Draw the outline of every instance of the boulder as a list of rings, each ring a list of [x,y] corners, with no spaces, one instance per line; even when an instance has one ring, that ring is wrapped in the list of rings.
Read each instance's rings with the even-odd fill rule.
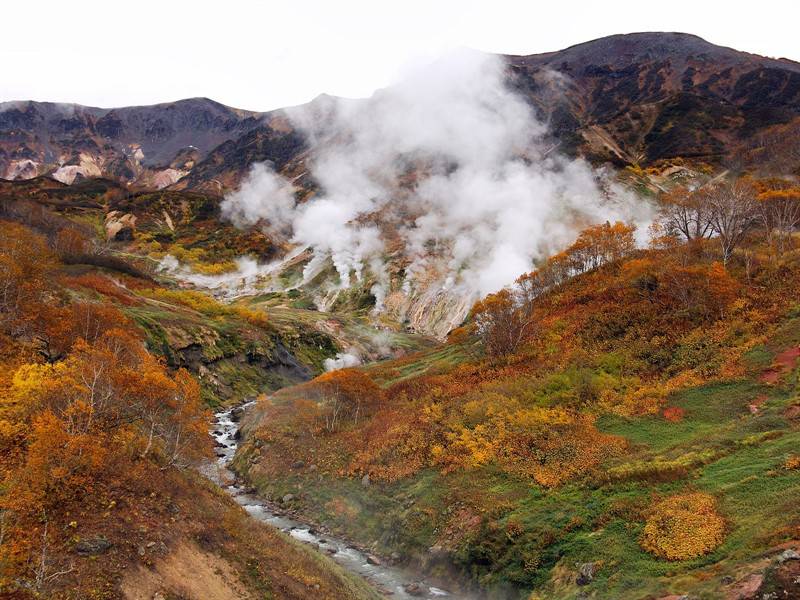
[[[104,224],[107,240],[112,241],[129,241],[133,240],[136,227],[137,216],[129,213],[124,214],[119,211],[111,211],[106,215]]]
[[[418,582],[414,582],[403,585],[403,589],[409,596],[420,597],[427,593],[427,588],[422,583]]]
[[[372,565],[379,566],[381,565],[381,561],[375,556],[371,554],[367,555],[366,559],[368,564]]]
[[[784,563],[791,560],[800,560],[800,553],[792,549],[785,550],[778,556],[777,561],[780,565]]]
[[[288,493],[289,494],[285,494],[282,498],[282,502],[284,503],[288,503],[295,499],[295,498],[294,494]]]
[[[81,540],[75,544],[75,549],[76,553],[83,556],[94,556],[102,554],[108,551],[113,545],[111,542],[104,537],[98,535],[98,537]]]
[[[576,579],[577,585],[582,586],[588,585],[593,579],[595,571],[595,565],[591,562],[586,562],[588,563],[583,563],[578,566],[578,575]]]

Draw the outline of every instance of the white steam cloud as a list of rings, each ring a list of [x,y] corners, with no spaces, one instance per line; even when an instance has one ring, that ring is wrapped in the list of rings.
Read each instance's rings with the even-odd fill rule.
[[[361,360],[357,352],[352,349],[344,353],[337,353],[335,358],[324,359],[323,364],[325,371],[332,371],[347,368],[355,367],[361,364]]]
[[[223,213],[239,226],[266,222],[271,229],[289,233],[294,243],[311,248],[315,257],[306,269],[311,273],[330,257],[344,288],[370,271],[375,282],[372,289],[381,307],[389,289],[384,257],[389,253],[405,266],[406,292],[425,282],[453,294],[474,299],[508,285],[540,259],[572,242],[580,228],[608,220],[647,222],[650,207],[610,182],[585,162],[556,155],[545,143],[546,128],[536,120],[527,102],[507,87],[504,62],[498,57],[467,51],[449,56],[363,101],[342,100],[324,97],[307,106],[286,111],[293,123],[310,138],[313,150],[308,168],[322,191],[306,203],[295,203],[292,183],[265,165],[255,165],[242,187],[223,201]]]
[[[263,220],[268,221],[275,230],[284,230],[292,224],[295,212],[294,187],[287,181],[278,175],[269,166],[259,163],[252,165],[248,178],[244,181],[238,190],[228,195],[221,207],[222,215],[239,228]]]

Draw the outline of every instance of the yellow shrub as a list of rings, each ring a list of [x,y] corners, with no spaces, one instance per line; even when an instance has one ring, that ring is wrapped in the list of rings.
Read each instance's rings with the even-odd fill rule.
[[[268,325],[268,319],[266,313],[259,311],[250,309],[246,307],[237,306],[229,307],[232,312],[252,325],[260,327],[264,327]]]
[[[211,263],[207,263],[197,262],[192,264],[192,269],[197,272],[207,275],[219,275],[236,271],[237,267],[236,263],[232,261],[223,261],[225,262]]]
[[[688,493],[669,497],[656,504],[651,510],[646,522],[640,544],[647,551],[661,558],[669,560],[683,560],[698,557],[710,552],[720,545],[724,539],[725,527],[724,519],[717,513],[715,499],[706,493]]]
[[[176,290],[161,288],[154,288],[147,290],[141,290],[140,295],[169,303],[175,303],[185,306],[208,316],[217,317],[226,315],[238,317],[257,327],[264,327],[268,325],[268,319],[265,313],[241,306],[223,304],[208,294],[194,290]]]

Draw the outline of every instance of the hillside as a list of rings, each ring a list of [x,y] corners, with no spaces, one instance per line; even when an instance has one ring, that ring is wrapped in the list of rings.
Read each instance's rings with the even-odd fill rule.
[[[796,289],[800,279],[796,233],[769,234],[753,220],[733,254],[721,255],[719,238],[654,235],[648,249],[635,249],[630,226],[608,224],[587,229],[571,246],[519,280],[517,286],[490,296],[474,307],[471,320],[440,348],[358,369],[342,369],[261,399],[245,423],[246,442],[238,454],[238,468],[269,499],[293,491],[290,510],[408,563],[417,564],[452,587],[466,578],[492,597],[665,599],[678,597],[743,599],[798,597],[800,533],[798,447],[800,432],[797,378],[800,335]],[[796,208],[800,195],[795,187],[790,198]]]
[[[800,90],[800,63],[742,53],[680,32],[609,36],[555,52],[526,56],[494,56],[468,51],[441,58],[366,99],[350,100],[322,95],[305,105],[261,113],[231,108],[204,98],[118,110],[25,101],[0,104],[0,597],[147,600],[450,598],[461,600],[772,600],[800,598]]]
[[[125,254],[96,235],[93,212],[113,185],[65,186],[51,181],[4,188],[0,202],[0,452],[0,596],[11,598],[237,599],[244,598],[377,598],[368,585],[279,531],[252,521],[230,496],[195,470],[212,459],[209,407],[242,402],[245,397],[308,379],[339,348],[333,338],[315,328],[272,326],[262,313],[222,305],[205,295],[177,289],[171,281],[156,277],[147,259]]]
[[[723,164],[742,148],[755,143],[755,137],[774,126],[795,122],[800,104],[800,64],[786,59],[774,60],[714,45],[696,36],[679,33],[641,33],[612,36],[584,43],[554,53],[508,58],[513,82],[547,118],[555,135],[568,148],[599,160],[612,160],[619,164],[645,164],[676,157],[697,158]]]

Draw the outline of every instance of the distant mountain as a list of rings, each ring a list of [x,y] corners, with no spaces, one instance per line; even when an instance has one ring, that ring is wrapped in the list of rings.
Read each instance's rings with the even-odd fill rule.
[[[10,179],[33,177],[42,174],[49,174],[63,182],[70,183],[77,178],[103,176],[154,187],[165,187],[185,175],[211,150],[226,141],[239,138],[260,125],[262,114],[230,108],[204,97],[148,106],[106,109],[70,104],[25,101],[0,103],[0,176]]]
[[[767,157],[781,157],[780,169],[795,170],[800,164],[800,63],[784,59],[772,59],[717,46],[692,35],[680,33],[641,33],[606,37],[552,53],[507,57],[509,82],[538,111],[562,152],[583,155],[595,162],[610,161],[618,165],[641,164],[678,157],[698,159],[712,163],[762,161]],[[48,174],[68,184],[77,178],[102,176],[148,188],[195,189],[218,193],[236,186],[252,162],[268,161],[291,174],[302,173],[307,143],[281,110],[261,113],[233,109],[207,99],[192,99],[150,106],[108,109],[34,102],[0,103],[0,177],[16,179]]]
[[[698,157],[714,162],[726,159],[772,126],[794,122],[800,118],[800,63],[784,59],[775,60],[714,45],[696,36],[682,33],[639,33],[606,37],[547,54],[508,57],[513,85],[535,105],[568,152],[579,152],[599,160],[610,159],[624,164],[649,162],[674,157]]]

